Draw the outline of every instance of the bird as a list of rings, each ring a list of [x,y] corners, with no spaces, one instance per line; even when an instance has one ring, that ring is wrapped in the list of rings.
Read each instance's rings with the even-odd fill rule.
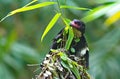
[[[78,64],[82,64],[81,65],[88,69],[89,67],[89,50],[85,36],[85,23],[77,19],[75,19],[71,21],[69,25],[73,28],[74,36],[74,37],[71,44],[70,49],[68,51],[70,56],[73,60],[78,61]],[[51,49],[55,49],[64,48],[68,37],[68,34],[65,34],[65,28],[64,28],[57,34],[58,35],[54,38],[53,43],[51,47]],[[80,59],[82,61],[79,61],[79,57]]]
[[[89,69],[89,50],[87,42],[85,36],[85,23],[77,19],[73,19],[69,24],[70,27],[72,27],[74,35],[74,36],[70,45],[69,49],[67,51],[65,48],[66,43],[68,39],[68,35],[69,35],[67,31],[66,33],[65,27],[59,32],[53,40],[53,42],[50,48],[52,50],[61,50],[66,53],[68,57],[72,60],[76,62],[80,65],[84,67],[85,69]],[[42,72],[40,74],[38,79],[53,79],[52,76],[52,70],[56,69],[56,68],[60,71],[64,73],[63,74],[63,75],[66,74],[68,74],[63,72],[63,71],[66,71],[62,68],[64,67],[61,65],[59,57],[57,59],[57,56],[54,63],[51,62],[53,61],[52,58],[55,54],[56,53],[51,53],[54,51],[50,51],[46,56],[44,60],[41,64]],[[74,77],[70,78],[71,75],[69,75],[71,74],[67,75],[65,79],[77,79]]]

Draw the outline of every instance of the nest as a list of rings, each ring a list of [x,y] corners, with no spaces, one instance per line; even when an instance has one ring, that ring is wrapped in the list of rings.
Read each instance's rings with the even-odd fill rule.
[[[37,75],[36,79],[90,79],[90,75],[87,73],[87,69],[85,68],[83,64],[81,64],[79,63],[84,63],[84,59],[76,57],[77,56],[71,55],[64,49],[58,49],[56,50],[50,50],[52,51],[48,54],[46,56],[43,62],[42,61],[40,68],[41,66],[41,71],[39,75]]]

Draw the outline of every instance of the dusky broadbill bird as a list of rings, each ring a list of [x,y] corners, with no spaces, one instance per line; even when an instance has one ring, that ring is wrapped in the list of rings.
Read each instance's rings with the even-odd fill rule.
[[[63,50],[64,54],[65,52],[67,56],[72,60],[76,62],[80,65],[84,67],[82,68],[88,69],[89,67],[89,51],[85,36],[85,25],[82,21],[75,19],[70,22],[69,27],[73,27],[72,28],[74,35],[74,36],[70,45],[69,49],[66,50],[65,47],[66,43],[68,39],[69,33],[68,34],[69,30],[67,30],[68,32],[66,32],[65,28],[62,29],[53,40],[53,42],[51,48],[51,49],[56,50]],[[42,72],[40,74],[38,79],[53,79],[53,74],[59,74],[60,79],[61,79],[60,73],[65,79],[78,79],[74,77],[76,76],[71,75],[72,73],[68,71],[66,71],[66,69],[62,66],[60,57],[55,56],[55,52],[51,51],[50,50],[49,54],[47,54],[44,60],[41,64],[41,68]],[[80,77],[83,79],[90,79],[88,78],[83,78],[84,76],[84,75]],[[58,70],[54,73],[53,72],[54,70]],[[55,59],[54,63],[53,60],[53,59]],[[69,72],[69,75],[66,74]]]
[[[72,21],[71,21],[69,25],[73,28],[74,36],[74,37],[71,44],[69,49],[68,52],[68,56],[72,59],[78,62],[78,64],[79,64],[88,69],[89,67],[89,51],[87,43],[85,36],[85,25],[82,21],[75,19]],[[63,28],[57,35],[54,39],[53,42],[51,49],[55,49],[64,48],[68,37],[68,34],[65,34],[65,28]]]

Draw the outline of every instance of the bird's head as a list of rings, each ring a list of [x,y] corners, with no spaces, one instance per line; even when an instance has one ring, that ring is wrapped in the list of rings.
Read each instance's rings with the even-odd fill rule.
[[[70,26],[72,26],[72,27],[77,29],[78,30],[83,34],[85,33],[85,25],[82,21],[75,19],[74,20],[70,22]]]

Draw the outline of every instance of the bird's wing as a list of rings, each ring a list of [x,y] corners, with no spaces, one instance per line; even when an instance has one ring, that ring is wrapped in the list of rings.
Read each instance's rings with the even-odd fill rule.
[[[53,40],[53,42],[51,48],[52,49],[57,49],[57,48],[60,44],[57,43],[62,39],[64,30],[64,27],[57,35]]]

